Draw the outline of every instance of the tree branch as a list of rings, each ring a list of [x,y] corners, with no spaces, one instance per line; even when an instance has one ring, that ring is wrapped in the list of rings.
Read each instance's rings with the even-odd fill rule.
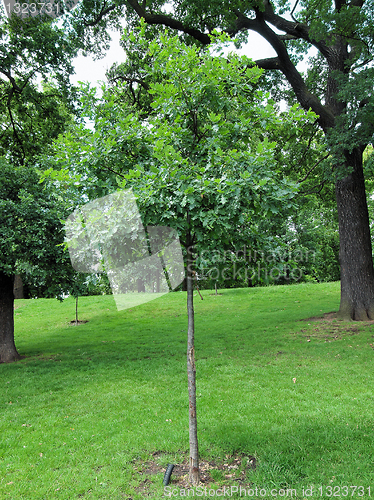
[[[10,70],[8,71],[0,67],[0,73],[7,77],[12,86],[13,90],[16,92],[21,93],[22,91],[22,90],[17,84],[14,78],[11,74]]]
[[[118,172],[107,166],[103,166],[100,168],[102,168],[111,172],[123,178],[125,178],[125,175],[122,174]]]
[[[277,56],[273,58],[268,58],[254,61],[254,64],[258,66],[259,68],[267,70],[281,70],[281,65],[280,60]]]
[[[322,182],[317,185],[313,187],[309,190],[305,191],[301,191],[296,195],[303,195],[316,194],[320,194],[327,181],[328,180],[323,180]],[[317,189],[318,188],[320,189]]]
[[[360,8],[364,6],[365,0],[351,0],[351,2],[349,4],[350,9],[352,7],[360,7]]]
[[[278,57],[257,61],[265,69],[278,69],[282,71],[293,89],[301,106],[307,110],[312,109],[319,117],[319,122],[324,131],[333,126],[335,121],[333,113],[327,107],[323,106],[320,100],[309,91],[303,79],[292,62],[283,41],[270,27],[267,22],[289,35],[303,39],[316,46],[327,58],[330,54],[330,50],[327,44],[328,40],[317,42],[309,37],[309,27],[304,24],[289,21],[275,14],[269,0],[264,0],[264,11],[256,10],[256,19],[250,19],[238,11],[234,11],[237,16],[237,21],[234,29],[228,31],[228,35],[233,35],[242,30],[248,29],[259,33],[274,49]],[[196,29],[191,28],[167,15],[147,13],[139,4],[137,0],[127,0],[127,2],[135,11],[141,17],[149,24],[161,24],[188,34],[205,45],[210,43],[210,36]]]
[[[346,0],[334,0],[335,8],[336,11],[339,12],[341,11],[342,7],[346,5]]]
[[[167,15],[159,14],[147,13],[144,7],[144,2],[142,7],[136,0],[127,0],[127,2],[135,11],[139,17],[144,18],[147,24],[154,25],[163,25],[190,35],[194,38],[199,41],[204,45],[207,45],[211,43],[211,39],[209,35],[204,33],[197,29],[191,28],[187,26],[181,22]]]
[[[294,12],[299,2],[299,0],[296,0],[295,4],[292,10],[290,16],[291,14],[292,19],[296,22],[297,22],[296,18],[294,16]]]
[[[288,35],[278,35],[279,39],[283,41],[294,40],[298,39],[298,37],[295,37],[297,36],[286,34]]]
[[[325,40],[317,41],[310,37],[310,27],[305,24],[299,22],[289,21],[276,14],[269,0],[264,0],[265,11],[264,16],[265,20],[270,23],[278,29],[285,32],[286,34],[291,35],[298,39],[303,39],[316,47],[324,57],[328,58],[330,54],[330,50],[327,42],[329,42],[329,36],[327,36]]]
[[[150,88],[150,86],[144,81],[140,79],[136,78],[129,78],[122,75],[119,75],[108,78],[110,79],[108,80],[114,82],[121,80],[119,81],[123,81],[127,83],[136,83],[140,85],[146,90],[148,91]]]
[[[309,176],[312,172],[319,164],[330,156],[330,153],[328,153],[314,164],[309,170],[301,181],[299,181],[300,184],[306,181]]]
[[[330,49],[327,43],[330,39],[318,41],[310,37],[310,28],[305,24],[293,21],[289,21],[280,16],[275,13],[269,0],[263,0],[264,11],[256,10],[257,18],[261,15],[265,21],[271,24],[279,30],[284,32],[295,39],[303,39],[313,45],[327,58],[330,56]],[[254,28],[257,19],[250,19],[246,16],[236,9],[234,12],[236,14],[237,18],[234,29],[229,31],[229,35],[234,35],[243,30],[248,29],[256,31]]]
[[[11,124],[16,141],[18,143],[21,150],[21,162],[22,166],[24,164],[25,156],[25,152],[22,141],[18,134],[17,128],[15,123],[11,107],[11,101],[15,90],[12,88],[9,93],[9,95],[7,101],[7,108]]]
[[[302,155],[299,163],[302,164],[306,156],[306,155],[310,148],[312,142],[317,132],[317,130],[316,128],[310,136],[306,147]],[[305,125],[303,128],[303,132],[305,127]]]
[[[312,109],[319,117],[319,123],[324,131],[333,126],[335,121],[333,113],[327,107],[323,106],[320,100],[309,91],[302,77],[291,60],[286,47],[282,40],[280,40],[278,35],[270,28],[265,21],[265,15],[258,11],[256,19],[250,19],[242,15],[240,15],[242,25],[261,35],[273,48],[279,57],[261,61],[265,69],[278,69],[282,71],[293,89],[301,106],[306,110]]]
[[[106,8],[105,7],[107,4],[105,0],[99,13],[96,18],[92,21],[88,22],[89,21],[84,21],[83,24],[87,27],[93,27],[97,25],[103,18],[105,16],[115,9],[120,6],[113,4]]]

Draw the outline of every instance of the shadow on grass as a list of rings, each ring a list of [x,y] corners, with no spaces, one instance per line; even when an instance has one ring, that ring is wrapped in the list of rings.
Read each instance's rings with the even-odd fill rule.
[[[296,421],[286,420],[283,426],[275,430],[265,424],[261,427],[256,423],[257,432],[251,428],[251,421],[247,425],[235,420],[229,424],[225,423],[204,430],[204,443],[210,442],[214,443],[214,449],[209,453],[230,455],[241,454],[250,454],[256,457],[256,470],[249,473],[249,478],[257,484],[268,488],[274,485],[281,488],[301,484],[306,485],[315,481],[326,485],[335,484],[370,484],[373,478],[371,465],[373,430],[370,424],[358,426],[348,425],[339,418],[334,422],[322,418],[318,421],[308,416],[298,417]],[[355,442],[355,453],[352,453],[351,442]]]

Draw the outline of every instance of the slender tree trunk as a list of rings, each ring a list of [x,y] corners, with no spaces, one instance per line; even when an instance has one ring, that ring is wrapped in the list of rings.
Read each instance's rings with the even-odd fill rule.
[[[76,299],[75,315],[75,325],[78,325],[78,297],[79,297],[77,294]]]
[[[374,274],[369,219],[363,170],[362,151],[357,148],[350,153],[346,152],[347,165],[354,171],[343,179],[336,182],[336,194],[339,222],[340,250],[339,255],[341,275],[341,298],[339,315],[342,319],[363,320],[374,319]]]
[[[14,296],[13,292],[14,282],[14,277],[0,272],[0,363],[6,363],[13,362],[21,358],[16,349],[14,341]]]
[[[187,301],[188,323],[187,361],[188,386],[189,400],[189,432],[190,450],[189,473],[189,479],[193,486],[199,485],[199,458],[198,449],[197,426],[196,403],[196,373],[194,349],[194,317],[193,294],[193,255],[191,245],[192,241],[190,231],[186,238],[187,242]]]

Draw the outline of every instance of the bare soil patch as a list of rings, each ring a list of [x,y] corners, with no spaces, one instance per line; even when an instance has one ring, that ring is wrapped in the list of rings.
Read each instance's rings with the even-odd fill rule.
[[[214,485],[221,487],[228,485],[235,485],[250,486],[246,478],[247,470],[255,470],[256,466],[256,458],[249,455],[237,454],[232,456],[226,455],[226,461],[200,461],[200,484],[204,487]],[[155,481],[151,481],[150,476],[162,473],[162,478],[159,485],[163,488],[163,479],[167,466],[160,464],[161,459],[167,457],[167,454],[162,452],[154,452],[153,459],[141,464],[137,463],[134,468],[137,473],[140,477],[140,484],[136,489],[137,493],[140,493],[147,497],[149,492],[149,486]],[[168,485],[178,488],[188,489],[192,487],[188,479],[189,473],[188,456],[184,460],[178,464],[174,464],[174,468]],[[169,463],[174,463],[171,459]]]
[[[308,318],[301,321],[308,323],[308,326],[313,324],[313,328],[309,329],[302,329],[299,333],[304,333],[303,336],[309,340],[313,338],[318,339],[323,339],[329,342],[340,339],[347,336],[357,335],[363,329],[373,325],[374,324],[374,320],[362,322],[346,321],[338,319],[337,312],[333,311],[322,315]]]
[[[333,312],[325,313],[320,316],[316,316],[301,320],[306,322],[313,321],[328,321],[326,322],[333,321],[338,321],[337,314],[337,312],[335,311],[331,311]]]

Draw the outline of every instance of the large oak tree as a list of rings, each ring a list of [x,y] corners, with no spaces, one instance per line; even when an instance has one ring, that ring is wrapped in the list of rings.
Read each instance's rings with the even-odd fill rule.
[[[50,288],[54,277],[60,276],[64,258],[61,250],[56,245],[63,242],[61,202],[53,192],[44,185],[39,184],[40,174],[37,158],[59,134],[71,120],[69,75],[72,71],[71,60],[76,51],[75,44],[71,43],[65,32],[48,21],[39,19],[22,20],[12,16],[9,20],[1,19],[0,24],[0,363],[16,361],[20,357],[14,342],[13,280],[15,274],[22,271],[27,266],[32,266],[43,274],[46,286]],[[59,293],[56,286],[53,293]]]
[[[374,107],[372,62],[374,53],[373,39],[374,27],[374,11],[372,2],[363,0],[296,0],[293,6],[283,0],[273,1],[265,0],[214,2],[175,0],[169,1],[151,0],[143,1],[129,0],[125,2],[105,2],[105,8],[88,11],[89,1],[83,2],[79,15],[87,13],[86,25],[94,26],[106,14],[127,8],[128,22],[134,24],[143,18],[148,25],[168,27],[177,31],[189,41],[205,45],[210,44],[210,35],[215,28],[243,41],[250,31],[257,32],[274,50],[277,56],[254,61],[259,67],[282,76],[274,78],[291,88],[293,99],[307,110],[312,109],[318,116],[318,123],[324,134],[333,162],[333,173],[339,222],[340,244],[341,292],[340,316],[347,319],[361,320],[374,319],[374,275],[368,213],[363,168],[363,151],[372,142],[374,129],[373,111]],[[317,49],[317,56],[310,61],[309,70],[305,75],[297,69],[297,63],[311,48]]]

